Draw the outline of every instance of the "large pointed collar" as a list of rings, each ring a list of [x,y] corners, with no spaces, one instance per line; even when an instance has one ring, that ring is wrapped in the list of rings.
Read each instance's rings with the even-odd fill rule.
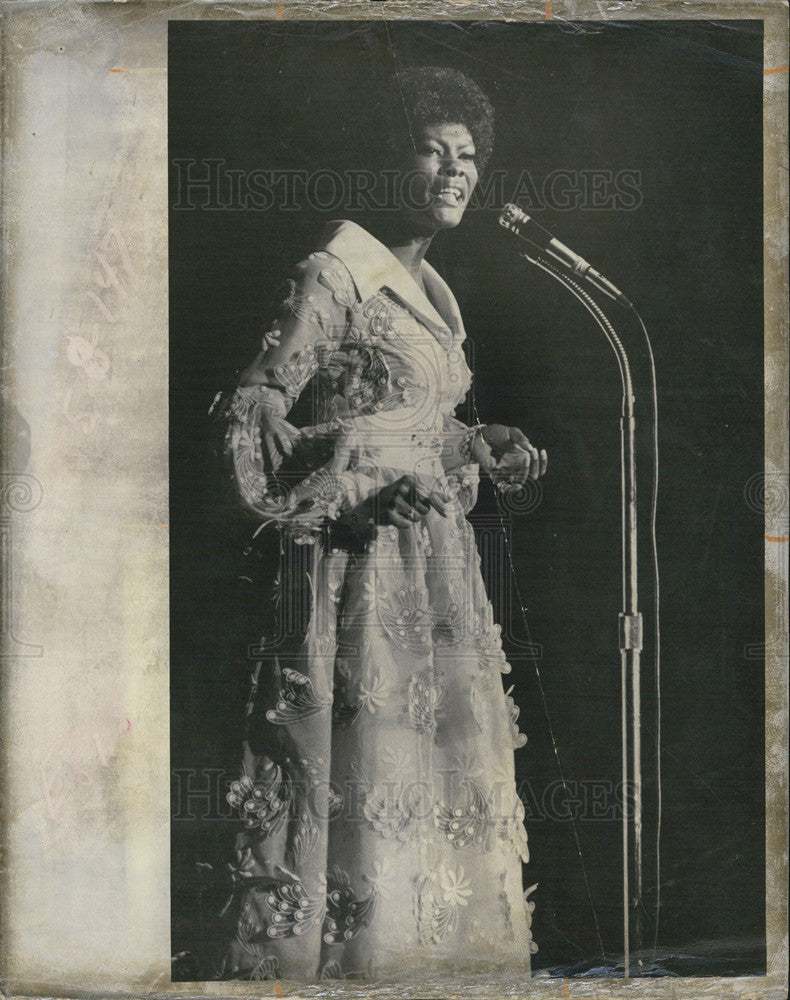
[[[463,325],[457,303],[449,287],[430,264],[423,261],[421,267],[424,282],[433,304],[392,252],[363,228],[351,221],[337,221],[329,224],[325,232],[321,248],[339,258],[348,269],[363,302],[383,288],[387,288],[428,328],[445,348],[449,349],[453,339],[460,340],[464,337]]]

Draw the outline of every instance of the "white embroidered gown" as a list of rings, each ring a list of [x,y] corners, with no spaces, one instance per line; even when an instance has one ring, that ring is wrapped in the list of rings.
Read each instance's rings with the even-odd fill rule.
[[[509,671],[481,576],[474,534],[464,515],[476,501],[478,468],[469,462],[466,428],[451,416],[470,388],[470,375],[461,347],[464,333],[457,305],[445,282],[424,262],[425,295],[389,250],[353,222],[333,223],[323,248],[298,265],[254,369],[258,380],[217,403],[228,422],[226,441],[236,487],[246,508],[280,526],[286,543],[309,542],[309,572],[279,579],[280,602],[308,593],[308,624],[297,639],[273,648],[255,666],[242,773],[227,797],[240,813],[232,898],[226,912],[232,934],[217,973],[224,978],[304,980],[351,977],[399,977],[408,969],[423,974],[502,971],[529,977],[531,908],[521,881],[528,844],[514,778],[514,749],[523,745],[513,701],[504,691],[501,674]],[[379,527],[376,540],[364,545],[338,545],[327,525],[406,472],[447,501],[447,517],[434,510],[411,528]],[[309,382],[314,392],[315,422],[301,431],[296,459],[273,474],[257,429],[262,408],[284,416]]]

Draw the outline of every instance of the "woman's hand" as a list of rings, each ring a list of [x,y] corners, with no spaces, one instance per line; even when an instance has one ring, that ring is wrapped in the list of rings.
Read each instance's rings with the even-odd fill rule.
[[[402,529],[407,528],[424,518],[432,508],[443,516],[448,515],[445,505],[435,492],[430,492],[412,476],[407,474],[381,490],[372,500],[371,511],[373,519],[376,524],[386,525],[390,524]]]
[[[269,410],[262,408],[260,416],[260,423],[261,441],[268,453],[269,459],[273,471],[277,472],[285,457],[291,457],[293,451],[293,441],[299,434],[299,430],[283,418]]]
[[[536,479],[545,474],[547,466],[547,452],[533,447],[520,429],[499,424],[490,424],[483,427],[475,439],[472,449],[472,456],[497,484],[517,486],[523,484],[527,478]]]
[[[413,476],[405,474],[369,498],[352,511],[341,516],[337,521],[357,531],[363,529],[375,539],[375,526],[380,525],[393,525],[402,529],[409,528],[427,515],[431,508],[435,509],[443,516],[447,516],[447,510],[442,498],[422,485]]]
[[[401,529],[407,529],[424,518],[432,507],[443,516],[447,516],[445,504],[435,492],[430,492],[411,475],[404,475],[352,510],[343,514],[330,524],[332,544],[354,552],[364,551],[365,546],[376,539],[378,525],[393,525]]]

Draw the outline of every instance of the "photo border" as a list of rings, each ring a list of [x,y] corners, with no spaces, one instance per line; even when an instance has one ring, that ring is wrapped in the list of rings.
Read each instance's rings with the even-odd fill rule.
[[[787,6],[778,2],[598,2],[594,0],[536,3],[395,2],[391,3],[173,2],[90,3],[7,0],[2,9],[3,95],[2,227],[5,253],[2,272],[5,392],[9,400],[24,399],[43,423],[57,395],[64,429],[91,415],[64,410],[72,369],[62,351],[43,381],[25,344],[31,320],[54,332],[58,320],[46,317],[47,294],[85,330],[93,364],[103,352],[131,387],[141,356],[156,369],[137,404],[147,408],[146,433],[136,438],[126,491],[109,483],[105,452],[96,452],[92,478],[72,466],[57,474],[58,448],[52,444],[34,474],[3,467],[4,622],[3,645],[3,839],[7,847],[3,879],[3,989],[13,996],[350,996],[449,997],[446,984],[427,982],[390,989],[351,982],[305,987],[287,983],[169,983],[169,886],[168,650],[167,359],[167,25],[170,20],[522,20],[587,21],[756,19],[764,22],[765,449],[766,891],[767,975],[763,977],[559,980],[537,975],[529,981],[459,982],[464,996],[494,997],[510,990],[534,997],[677,997],[710,996],[762,1000],[787,994],[787,879],[788,335]],[[66,735],[77,688],[80,700],[101,706],[101,719],[86,736],[97,746],[84,760],[88,798],[63,801],[47,826],[20,805],[33,787],[34,805],[45,794],[39,760]],[[47,94],[62,113],[64,72],[91,97],[84,107],[69,107],[59,141],[82,134],[98,165],[91,181],[59,176],[56,146],[40,161],[29,127]],[[58,908],[58,883],[46,875],[31,842],[63,862],[62,879],[87,879],[88,898],[124,907],[127,941],[109,941],[99,912],[67,931]],[[111,800],[115,818],[89,843],[110,872],[125,858],[124,899],[107,901],[92,879],[91,858],[74,856],[86,835],[85,814],[105,820]],[[93,628],[76,647],[70,624],[89,608],[106,609],[98,588],[111,580],[119,603],[110,622],[94,611],[86,618]],[[44,184],[62,184],[63,214],[55,220],[36,220]],[[96,263],[99,253],[128,278],[133,294],[124,299]],[[43,239],[48,224],[63,234],[62,247],[79,251],[64,264]],[[75,557],[68,573],[41,581],[58,556]],[[94,405],[122,410],[131,397],[97,394]],[[105,533],[117,546],[110,554],[90,551],[90,539]],[[119,338],[138,334],[138,356],[122,358]],[[88,510],[88,520],[68,539],[70,510]],[[76,571],[88,565],[99,567],[97,579],[87,583]],[[40,920],[40,899],[51,894],[49,918]],[[60,667],[55,678],[44,667],[52,655]],[[86,294],[98,312],[84,318]],[[35,220],[45,232],[37,241],[31,235]],[[125,664],[120,676],[111,669],[113,661]]]

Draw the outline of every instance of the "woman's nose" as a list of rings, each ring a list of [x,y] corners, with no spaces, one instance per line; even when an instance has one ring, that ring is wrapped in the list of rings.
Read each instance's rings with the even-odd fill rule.
[[[461,162],[454,158],[448,158],[443,162],[442,169],[442,173],[452,176],[456,176],[462,173]]]

